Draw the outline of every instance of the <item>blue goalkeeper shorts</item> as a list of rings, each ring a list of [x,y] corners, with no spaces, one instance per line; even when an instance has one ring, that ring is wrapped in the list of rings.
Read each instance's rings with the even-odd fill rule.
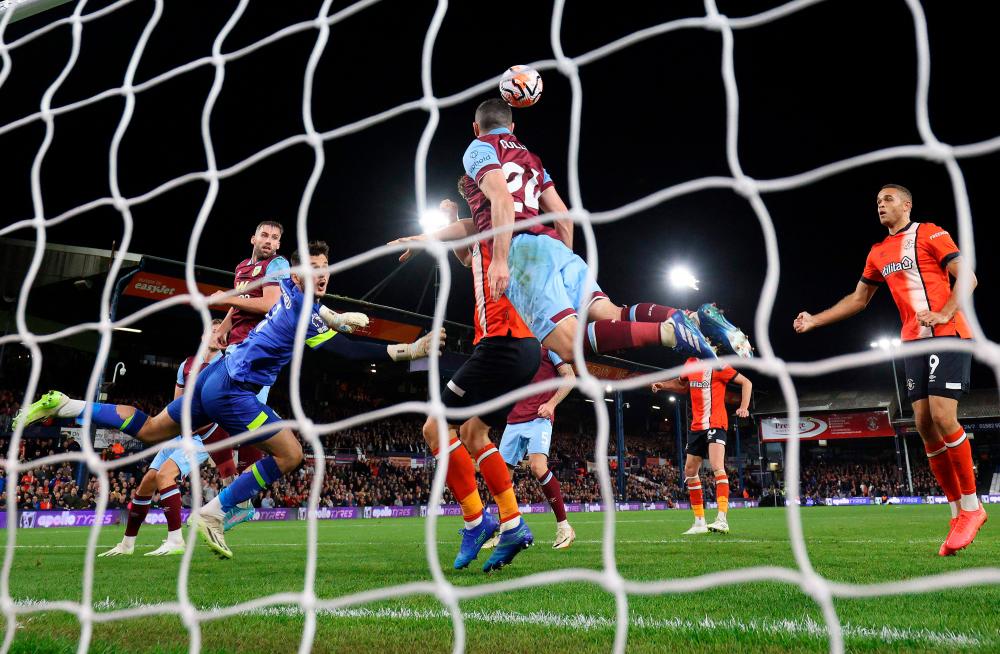
[[[555,329],[556,325],[567,317],[577,315],[581,306],[587,306],[598,297],[606,297],[596,282],[587,285],[587,263],[560,241],[547,235],[517,234],[512,240],[508,261],[511,279],[505,294],[538,340],[542,341]]]
[[[551,442],[552,430],[552,422],[545,418],[537,418],[528,422],[508,424],[504,430],[499,449],[501,456],[509,466],[515,466],[529,454],[542,454],[548,457]]]
[[[262,428],[271,423],[281,421],[280,417],[257,397],[263,388],[258,385],[236,381],[231,378],[222,357],[214,361],[198,375],[192,399],[192,425],[217,423],[232,436]],[[179,397],[167,406],[167,412],[174,421],[180,424],[181,420],[183,397]],[[241,444],[252,444],[264,441],[274,436],[278,430],[265,429],[255,437],[241,442]]]

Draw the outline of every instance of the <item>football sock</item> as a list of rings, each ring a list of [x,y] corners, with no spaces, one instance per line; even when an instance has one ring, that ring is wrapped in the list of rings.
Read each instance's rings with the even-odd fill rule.
[[[660,323],[666,320],[678,310],[674,308],[651,303],[642,303],[629,306],[623,306],[621,310],[621,320],[633,322]]]
[[[977,511],[980,505],[976,492],[976,482],[970,443],[964,429],[960,426],[955,432],[944,437],[947,453],[957,480],[960,494],[960,508],[964,511]]]
[[[232,483],[224,488],[217,497],[224,512],[228,512],[240,503],[257,495],[275,481],[279,479],[282,475],[273,457],[268,456],[253,464]]]
[[[704,514],[703,493],[700,476],[686,477],[686,484],[689,492],[691,508],[694,514],[696,519],[704,519]]]
[[[560,485],[558,481],[551,471],[547,470],[545,475],[538,480],[544,494],[554,513],[557,522],[562,522],[566,520],[566,511]]]
[[[178,531],[181,527],[181,496],[179,488],[176,484],[172,484],[160,490],[160,505],[164,513],[167,524],[168,532]]]
[[[728,476],[725,470],[717,470],[715,473],[716,496],[719,514],[723,516],[727,514],[728,510],[729,490],[730,492]]]
[[[925,441],[924,444],[930,468],[951,506],[952,518],[957,517],[958,511],[958,505],[961,495],[959,484],[946,443],[942,441],[932,444]]]
[[[118,412],[119,405],[126,409],[133,408],[122,405],[99,403],[93,403],[92,421],[95,426],[119,430],[135,438],[148,418],[148,415],[138,409],[134,409],[134,413],[126,418],[122,418]],[[77,424],[82,424],[82,408],[77,418]]]
[[[466,528],[473,528],[479,525],[482,519],[484,507],[480,496],[475,478],[475,469],[470,455],[457,437],[452,437],[448,446],[448,468],[446,478],[446,484],[461,506]],[[433,449],[433,454],[437,457],[438,451]]]
[[[494,444],[490,443],[477,454],[477,461],[480,472],[498,508],[502,531],[517,525],[520,514],[509,471],[505,463]]]
[[[660,330],[660,323],[635,322],[612,320],[599,320],[587,324],[587,336],[584,340],[584,350],[586,354],[599,354],[652,345],[657,346],[661,345]]]
[[[125,536],[134,538],[137,534],[150,508],[151,500],[151,496],[144,496],[134,495],[128,507],[128,513]]]
[[[260,460],[264,457],[264,453],[258,448],[252,445],[242,445],[238,450],[238,464],[237,469],[239,473],[243,472],[253,464]]]

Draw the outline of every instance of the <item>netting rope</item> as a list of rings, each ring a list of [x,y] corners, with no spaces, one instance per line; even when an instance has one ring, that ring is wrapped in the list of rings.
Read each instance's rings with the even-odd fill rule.
[[[426,209],[426,157],[443,109],[467,101],[495,87],[494,77],[440,99],[433,94],[431,66],[435,41],[448,10],[448,0],[439,0],[424,40],[421,62],[422,97],[325,132],[315,130],[311,105],[314,74],[329,38],[330,28],[378,2],[363,0],[331,15],[332,0],[324,0],[315,19],[292,24],[240,49],[223,53],[224,41],[242,15],[249,0],[241,0],[213,43],[212,53],[135,84],[134,76],[147,42],[162,14],[164,0],[153,0],[153,10],[134,50],[122,85],[55,108],[51,99],[77,63],[84,25],[136,1],[122,0],[86,14],[86,0],[79,0],[71,16],[56,20],[7,44],[4,37],[13,12],[0,14],[0,88],[13,68],[9,52],[62,26],[70,26],[73,44],[66,65],[45,92],[38,111],[0,126],[0,135],[42,120],[46,131],[31,168],[32,217],[0,228],[0,237],[27,227],[35,231],[36,247],[18,299],[15,317],[17,332],[0,338],[0,343],[21,342],[31,353],[31,370],[23,399],[34,399],[43,361],[39,345],[88,331],[97,332],[101,338],[86,395],[93,398],[109,352],[113,328],[126,326],[173,305],[189,304],[200,314],[206,333],[211,323],[207,300],[194,283],[194,255],[222,181],[289,147],[306,145],[315,157],[297,212],[298,248],[307,245],[307,219],[312,196],[325,166],[324,142],[367,129],[410,111],[426,111],[429,118],[415,154],[416,204]],[[760,357],[737,363],[778,379],[792,425],[798,424],[799,409],[792,376],[813,376],[888,360],[888,351],[857,352],[812,362],[786,362],[775,356],[768,330],[780,274],[776,230],[761,195],[802,187],[857,167],[898,158],[919,158],[944,165],[949,175],[955,203],[963,272],[976,267],[969,196],[958,160],[1000,151],[1000,137],[963,145],[944,144],[934,135],[929,118],[930,53],[926,18],[919,0],[904,1],[913,19],[918,70],[915,110],[921,143],[879,149],[790,176],[756,180],[743,173],[738,154],[739,96],[735,72],[734,31],[768,24],[816,5],[822,0],[796,0],[755,15],[733,18],[719,13],[714,0],[705,0],[705,16],[669,21],[633,33],[575,57],[565,55],[560,37],[565,0],[555,0],[549,33],[554,58],[532,63],[538,71],[555,70],[569,79],[572,96],[567,171],[569,217],[582,227],[591,277],[596,279],[598,260],[593,224],[611,223],[686,194],[709,189],[729,189],[746,198],[757,217],[764,237],[767,269],[754,321]],[[628,631],[628,596],[691,592],[750,582],[779,582],[796,585],[821,608],[832,653],[845,650],[842,630],[833,599],[877,597],[1000,583],[1000,568],[980,568],[874,584],[850,584],[832,581],[817,573],[810,562],[799,511],[799,435],[789,438],[785,461],[786,515],[796,567],[758,566],[721,571],[690,578],[643,582],[626,580],[617,571],[615,547],[615,507],[608,468],[609,416],[603,399],[606,391],[630,390],[711,364],[700,363],[618,381],[597,380],[582,364],[583,315],[574,345],[577,362],[576,388],[594,401],[597,423],[595,458],[604,509],[601,570],[561,569],[467,587],[454,586],[443,574],[437,549],[435,511],[429,511],[424,534],[431,579],[325,599],[316,597],[317,507],[325,469],[321,435],[405,413],[423,413],[436,418],[444,445],[445,418],[469,417],[563,383],[557,379],[523,388],[488,403],[461,410],[446,410],[441,402],[438,353],[432,349],[429,366],[429,402],[407,402],[326,424],[316,424],[303,412],[298,383],[308,312],[304,309],[299,321],[291,372],[292,418],[279,424],[296,428],[316,455],[316,470],[310,491],[307,527],[307,561],[302,593],[279,593],[204,612],[191,602],[187,589],[193,548],[185,551],[178,578],[178,601],[131,607],[124,610],[96,611],[92,595],[95,551],[108,496],[107,472],[148,456],[153,449],[108,463],[101,460],[85,437],[82,452],[58,454],[24,462],[17,460],[22,428],[16,429],[6,455],[8,515],[14,515],[18,472],[57,462],[82,460],[99,480],[98,517],[89,534],[81,601],[15,602],[9,591],[18,524],[9,521],[0,585],[0,604],[7,626],[0,654],[10,651],[19,615],[47,611],[74,613],[81,625],[79,653],[88,650],[94,624],[155,615],[179,615],[189,634],[189,651],[200,652],[202,623],[277,605],[296,605],[305,617],[299,651],[312,649],[318,611],[343,609],[375,601],[430,594],[442,601],[452,618],[454,651],[465,650],[465,624],[459,601],[520,589],[567,582],[593,583],[616,596],[615,652],[624,652]],[[726,156],[731,175],[698,178],[670,186],[611,210],[591,213],[585,210],[580,190],[578,159],[583,99],[579,68],[635,44],[682,29],[718,31],[722,44],[722,76],[726,100]],[[217,168],[210,127],[211,114],[224,82],[226,64],[292,35],[312,29],[318,33],[305,70],[302,110],[303,132],[273,144],[228,167]],[[31,333],[26,320],[27,296],[40,268],[48,228],[105,205],[121,213],[124,235],[101,295],[102,319],[42,335]],[[118,151],[140,94],[170,79],[207,65],[215,68],[214,81],[203,106],[201,129],[207,169],[177,176],[140,195],[124,198],[118,186]],[[165,299],[114,322],[108,318],[112,287],[126,255],[133,227],[131,209],[185,184],[201,181],[209,185],[190,239],[185,271],[188,293]],[[55,117],[118,96],[126,100],[109,152],[109,196],[96,199],[46,219],[41,188],[41,166],[55,133]],[[971,352],[1000,378],[1000,345],[985,338],[972,304],[961,301],[976,342],[950,342],[945,349]],[[439,242],[415,244],[434,256],[443,283],[435,306],[433,330],[442,326],[451,280],[447,249]],[[328,266],[332,274],[401,250],[400,246],[382,246]],[[191,388],[188,383],[183,408],[183,449],[193,464],[195,453],[191,432]],[[441,502],[448,459],[442,459],[434,476],[430,506]],[[196,511],[202,502],[198,468],[192,464],[192,504]],[[906,354],[927,353],[941,345],[917,342],[905,345]],[[252,436],[241,433],[211,447],[222,449]],[[961,275],[958,292],[966,298],[971,278]],[[550,222],[560,216],[548,213],[529,222]],[[84,433],[91,433],[89,406],[84,415]],[[313,291],[312,275],[304,274],[307,295]],[[457,243],[472,244],[481,235]]]

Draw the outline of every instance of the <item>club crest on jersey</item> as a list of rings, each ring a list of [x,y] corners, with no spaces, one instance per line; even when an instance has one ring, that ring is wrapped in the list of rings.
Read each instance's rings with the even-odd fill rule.
[[[913,261],[909,256],[904,256],[900,262],[890,262],[883,267],[881,271],[883,278],[887,277],[891,274],[904,270],[909,270],[914,266]]]
[[[313,313],[311,317],[311,322],[313,327],[316,328],[319,333],[322,333],[328,330],[329,328],[319,315],[317,313]]]
[[[262,265],[257,265],[252,269],[251,276],[255,276],[259,275],[262,269]]]

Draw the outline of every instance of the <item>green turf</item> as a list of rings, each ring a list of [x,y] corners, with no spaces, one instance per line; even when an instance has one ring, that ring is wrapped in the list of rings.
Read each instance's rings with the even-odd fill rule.
[[[741,652],[826,651],[819,607],[795,586],[774,581],[726,586],[698,593],[630,597],[629,652]],[[1000,540],[989,523],[973,546],[954,558],[935,556],[947,526],[946,507],[803,508],[804,530],[815,571],[839,582],[870,583],[993,565],[1000,559]],[[624,513],[617,516],[617,561],[624,578],[639,581],[695,576],[713,571],[750,566],[794,566],[783,509],[734,510],[731,535],[678,536],[691,522],[688,511]],[[592,583],[563,583],[464,601],[468,652],[608,652],[614,642],[615,598]],[[886,598],[835,601],[849,651],[1000,651],[1000,585]],[[332,521],[320,524],[316,593],[322,599],[398,584],[430,580],[421,519]],[[230,533],[233,561],[217,561],[200,542],[191,565],[190,599],[203,609],[230,605],[267,594],[299,591],[305,575],[305,522],[247,524]],[[446,652],[452,647],[452,628],[440,601],[425,595],[363,605],[318,616],[314,652]],[[10,582],[10,594],[17,600],[80,600],[87,529],[37,529],[20,531]],[[551,551],[554,523],[550,513],[528,519],[539,541],[502,572],[487,578],[476,564],[466,571],[451,571],[460,521],[440,519],[438,537],[444,574],[456,585],[467,586],[563,568],[600,568],[602,514],[571,515],[579,540],[570,550]],[[140,554],[158,545],[164,528],[146,526],[138,539],[136,556],[96,560],[94,591],[95,611],[106,611],[177,599],[176,575],[181,558],[144,558]],[[204,652],[297,650],[304,619],[289,607],[273,607],[248,614],[206,622],[201,626]],[[179,617],[158,616],[95,625],[91,646],[93,652],[186,652],[190,641]],[[80,626],[73,614],[50,612],[19,615],[13,652],[75,652]],[[103,529],[99,540],[102,550],[118,541],[121,527]]]

